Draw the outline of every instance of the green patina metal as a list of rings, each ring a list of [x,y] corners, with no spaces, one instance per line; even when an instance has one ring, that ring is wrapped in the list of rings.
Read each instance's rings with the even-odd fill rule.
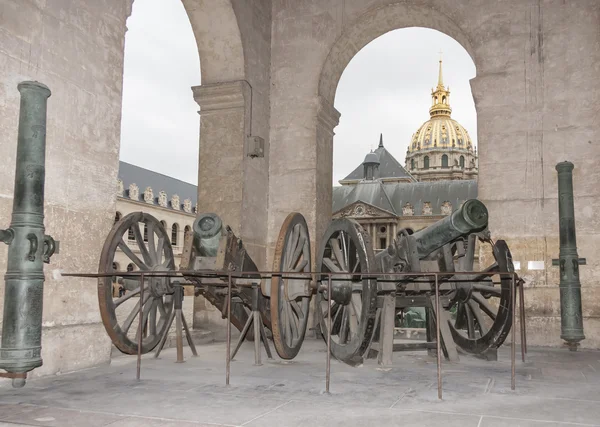
[[[2,337],[0,352],[0,368],[10,373],[22,374],[42,365],[41,350],[41,340],[44,274],[43,263],[47,263],[56,249],[56,243],[51,237],[44,234],[44,205],[46,114],[47,100],[51,94],[49,89],[41,83],[27,81],[19,84],[18,89],[21,94],[13,207],[10,229],[0,231],[0,238],[9,245],[5,289]],[[13,385],[18,387],[25,385],[25,379],[13,379]]]
[[[584,265],[586,260],[578,257],[576,238],[576,229],[575,225],[573,180],[572,173],[574,167],[573,163],[567,161],[556,164],[556,169],[558,173],[559,211],[560,246],[559,259],[553,259],[553,265],[560,267],[560,282],[559,286],[561,306],[561,338],[566,341],[571,350],[576,350],[579,341],[584,339],[582,315],[581,286],[579,276],[579,265]]]

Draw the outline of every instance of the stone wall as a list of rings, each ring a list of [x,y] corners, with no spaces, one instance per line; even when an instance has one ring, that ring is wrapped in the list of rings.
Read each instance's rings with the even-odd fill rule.
[[[12,203],[19,103],[18,83],[24,80],[36,80],[48,85],[52,92],[48,104],[45,200],[46,233],[60,241],[60,254],[53,256],[45,271],[42,353],[44,365],[32,375],[48,374],[85,368],[109,360],[110,342],[100,321],[95,280],[66,279],[54,280],[52,272],[58,269],[73,272],[88,272],[97,270],[101,247],[114,219],[115,211],[115,188],[118,166],[125,22],[131,11],[131,1],[107,0],[88,2],[59,2],[0,0],[0,141],[0,155],[5,165],[0,172],[0,228],[9,227]],[[4,273],[7,247],[0,245],[0,271]],[[3,279],[0,283],[0,299],[4,296]]]

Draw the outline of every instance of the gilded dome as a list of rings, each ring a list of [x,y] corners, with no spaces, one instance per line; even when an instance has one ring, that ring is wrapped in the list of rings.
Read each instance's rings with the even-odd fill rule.
[[[472,151],[473,148],[471,139],[466,129],[456,121],[447,116],[442,118],[438,116],[426,121],[414,134],[407,150],[411,153],[422,150],[438,148],[447,148],[462,149]]]
[[[450,95],[450,90],[444,86],[442,74],[442,62],[440,59],[439,64],[439,70],[438,83],[435,89],[431,91],[432,101],[432,105],[429,110],[431,118],[422,125],[413,135],[410,142],[407,155],[413,153],[423,150],[438,149],[449,149],[473,151],[472,141],[466,129],[456,121],[451,118]]]

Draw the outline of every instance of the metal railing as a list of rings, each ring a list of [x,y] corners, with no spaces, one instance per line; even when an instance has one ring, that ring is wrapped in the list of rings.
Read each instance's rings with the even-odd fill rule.
[[[247,280],[254,281],[279,277],[287,279],[311,280],[311,290],[318,292],[326,291],[330,296],[332,283],[337,280],[343,281],[347,280],[345,273],[301,272],[296,273],[265,271],[255,271],[225,272],[210,270],[197,270],[187,271],[178,271],[157,272],[146,271],[99,273],[62,273],[64,277],[96,278],[117,276],[124,277],[138,277],[140,282],[140,301],[143,301],[144,289],[144,279],[150,277],[166,277],[182,279],[180,286],[198,286],[184,281],[186,277],[218,279],[223,283],[211,282],[210,286],[227,288],[227,297],[226,368],[226,385],[230,385],[231,339],[231,306],[232,288],[236,279],[246,279],[241,283],[235,283],[235,287],[253,287]],[[454,282],[443,278],[454,276],[457,272],[406,272],[402,273],[370,273],[360,274],[362,280],[373,280],[392,283],[413,282],[420,277],[420,283],[430,283],[434,285],[435,301],[438,399],[442,399],[442,384],[440,322],[440,283]],[[523,281],[515,272],[460,272],[460,275],[471,276],[510,276],[510,295],[512,308],[511,317],[511,391],[516,389],[516,318],[517,286],[519,294],[520,330],[522,360],[524,363],[527,350]],[[329,393],[331,373],[331,303],[328,303],[328,315],[326,365],[326,392]],[[137,369],[136,378],[140,379],[141,373],[143,304],[139,305]],[[460,279],[464,283],[473,281]]]

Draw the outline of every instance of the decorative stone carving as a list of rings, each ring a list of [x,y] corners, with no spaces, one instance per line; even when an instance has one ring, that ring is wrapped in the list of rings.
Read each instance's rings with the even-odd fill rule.
[[[129,190],[128,194],[130,199],[133,200],[139,200],[139,187],[134,183],[133,183],[129,185]]]
[[[151,187],[147,187],[144,192],[144,201],[149,204],[154,204],[154,200],[153,191]]]
[[[192,211],[192,203],[190,199],[185,199],[183,205],[183,210],[188,213],[191,213]]]
[[[181,208],[179,196],[176,194],[171,197],[171,207],[176,210],[180,210]]]
[[[364,206],[359,204],[354,209],[354,215],[357,216],[362,216],[365,214],[365,210]]]
[[[441,211],[442,215],[450,215],[452,212],[452,204],[448,201],[444,201],[441,206]]]
[[[167,199],[167,195],[165,191],[163,190],[164,191],[160,191],[158,197],[158,204],[162,207],[167,207],[168,204]]]
[[[402,209],[403,216],[413,216],[414,214],[414,208],[410,203],[406,203],[404,207]]]
[[[432,215],[432,210],[431,203],[429,202],[424,202],[422,212],[423,215]]]
[[[122,180],[118,178],[117,183],[117,196],[119,197],[123,197],[124,195],[124,184]]]

